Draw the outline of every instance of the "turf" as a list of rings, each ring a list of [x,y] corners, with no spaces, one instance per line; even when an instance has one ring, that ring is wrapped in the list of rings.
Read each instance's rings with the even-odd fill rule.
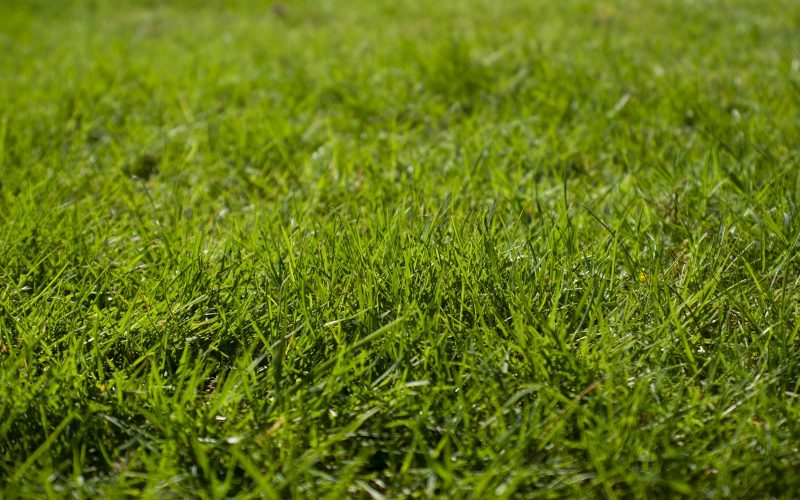
[[[318,497],[364,496],[543,497],[793,496],[800,494],[800,148],[800,3],[788,0],[546,2],[473,0],[210,2],[4,0],[0,7],[0,475],[5,497],[77,496]]]

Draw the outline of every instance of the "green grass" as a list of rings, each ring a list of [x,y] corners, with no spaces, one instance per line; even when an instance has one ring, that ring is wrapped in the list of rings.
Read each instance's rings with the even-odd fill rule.
[[[0,478],[5,497],[126,495],[224,497],[452,496],[765,497],[800,495],[800,3],[789,0],[666,1],[386,1],[201,2],[4,0],[0,6]]]

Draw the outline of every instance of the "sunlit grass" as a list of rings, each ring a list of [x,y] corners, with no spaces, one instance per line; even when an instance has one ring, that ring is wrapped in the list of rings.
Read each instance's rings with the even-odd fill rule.
[[[226,497],[449,496],[792,496],[800,487],[800,321],[800,213],[800,4],[793,2],[566,1],[318,2],[55,2],[14,0],[0,4],[0,403],[0,472],[7,497],[126,495]]]

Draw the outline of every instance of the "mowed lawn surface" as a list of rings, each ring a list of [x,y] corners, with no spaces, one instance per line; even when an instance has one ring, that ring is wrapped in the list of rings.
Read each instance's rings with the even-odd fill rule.
[[[666,1],[521,0],[208,2],[6,0],[0,3],[0,472],[5,497],[124,495],[224,497],[465,496],[794,496],[800,492],[800,3],[788,0]]]

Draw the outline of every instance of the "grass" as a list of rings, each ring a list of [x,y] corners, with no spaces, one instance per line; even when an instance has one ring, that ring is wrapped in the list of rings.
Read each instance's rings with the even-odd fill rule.
[[[800,493],[800,211],[800,4],[787,0],[546,2],[542,1],[266,2],[5,0],[0,6],[0,472],[5,497],[133,495],[213,497],[418,496],[790,497]]]

